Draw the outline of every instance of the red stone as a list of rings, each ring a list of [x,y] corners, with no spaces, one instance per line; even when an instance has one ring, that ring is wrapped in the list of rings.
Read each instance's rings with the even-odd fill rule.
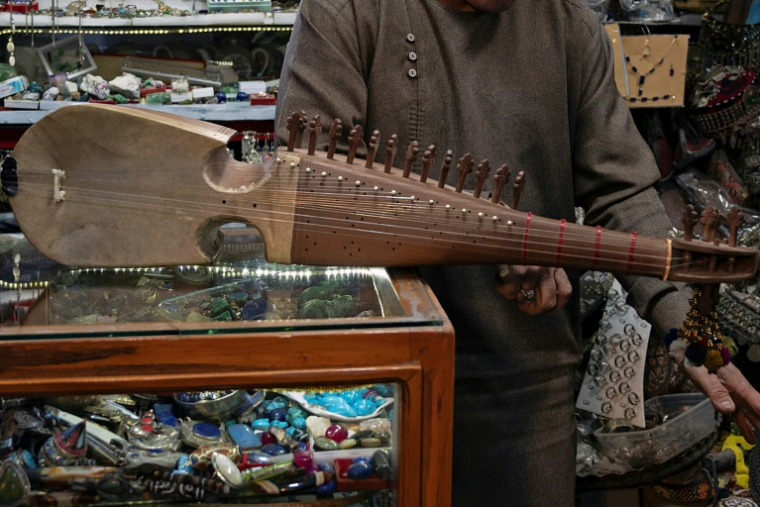
[[[342,442],[344,440],[348,437],[348,430],[344,427],[340,425],[332,425],[328,427],[325,433],[325,437],[330,439],[338,443]]]

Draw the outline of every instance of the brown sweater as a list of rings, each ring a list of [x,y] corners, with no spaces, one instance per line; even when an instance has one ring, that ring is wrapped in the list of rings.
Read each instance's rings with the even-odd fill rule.
[[[524,170],[528,181],[519,208],[545,217],[573,219],[575,206],[586,208],[587,223],[663,237],[668,225],[655,191],[650,186],[660,177],[650,152],[639,135],[614,85],[610,43],[584,0],[519,0],[505,13],[465,13],[448,9],[435,0],[303,0],[286,56],[278,104],[279,136],[286,139],[284,115],[299,109],[326,119],[342,118],[344,125],[363,124],[366,132],[398,133],[401,148],[413,139],[453,151],[456,159],[467,151],[496,165],[508,163],[513,172]],[[579,328],[578,273],[570,272],[576,294],[563,312],[530,319],[494,291],[496,266],[477,266],[477,258],[468,266],[423,268],[423,273],[444,306],[458,333],[458,377],[519,375],[526,382],[532,382],[530,374],[551,375],[577,364]],[[654,318],[662,329],[681,324],[687,304],[671,284],[652,279],[629,277],[622,281],[631,289],[631,302],[641,313]],[[394,165],[402,165],[403,148]]]

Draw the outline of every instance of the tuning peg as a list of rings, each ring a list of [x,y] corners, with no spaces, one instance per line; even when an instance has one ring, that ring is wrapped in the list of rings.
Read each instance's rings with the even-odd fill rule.
[[[299,118],[296,124],[296,131],[295,148],[299,149],[301,148],[304,131],[306,130],[309,121],[308,116],[304,111],[299,111]]]
[[[700,221],[703,226],[703,241],[708,242],[712,242],[715,238],[716,233],[719,220],[719,215],[717,209],[712,206],[707,206],[703,212],[702,212]]]
[[[309,137],[308,154],[313,155],[315,154],[317,142],[318,138],[322,131],[322,125],[320,116],[316,115],[309,123],[308,127],[309,131]]]
[[[343,126],[342,125],[342,121],[339,119],[335,119],[332,123],[328,136],[329,138],[329,142],[327,156],[328,159],[333,159],[338,141],[341,135]]]
[[[730,233],[729,236],[729,246],[736,247],[737,243],[737,232],[743,220],[743,215],[739,211],[736,206],[732,207],[727,216],[727,221],[729,228]]]
[[[484,159],[477,167],[476,172],[477,181],[474,193],[474,198],[479,198],[481,194],[484,184],[487,178],[491,168],[488,160]]]
[[[520,171],[517,175],[513,184],[513,192],[512,209],[517,209],[519,204],[520,198],[525,186],[525,178],[524,171]]]
[[[504,187],[509,180],[510,176],[510,171],[507,164],[504,164],[498,168],[494,176],[494,185],[491,197],[491,203],[498,204]]]
[[[684,241],[692,241],[694,227],[698,220],[698,216],[694,206],[690,204],[683,209],[682,215],[682,223],[684,227]]]
[[[353,164],[356,153],[359,146],[363,141],[364,132],[363,131],[363,127],[360,125],[355,125],[353,129],[349,132],[349,148],[347,156],[347,164]]]
[[[457,167],[460,173],[455,191],[459,193],[463,190],[467,175],[473,171],[474,161],[472,156],[470,153],[466,153],[463,157],[460,158]]]
[[[300,138],[299,134],[302,134],[304,126],[303,121],[306,112],[301,111],[292,113],[287,119],[287,129],[289,133],[288,145],[287,150],[293,152],[295,148],[300,147]]]
[[[412,141],[410,144],[406,153],[404,170],[403,175],[404,178],[408,178],[411,172],[413,165],[417,159],[419,152],[419,141]]]
[[[398,136],[394,133],[390,138],[387,143],[385,164],[384,173],[390,173],[393,165],[393,160],[395,156],[397,148],[398,142]]]
[[[376,153],[376,149],[379,142],[380,136],[380,130],[375,130],[371,135],[370,140],[368,144],[368,152],[366,161],[365,168],[370,169],[372,168]]]
[[[423,155],[423,164],[420,177],[420,182],[424,183],[427,179],[430,170],[435,158],[436,152],[436,148],[434,145],[430,145],[425,151]]]
[[[443,164],[438,182],[438,188],[444,188],[452,162],[453,158],[453,154],[451,150],[447,150],[446,154],[444,158]]]

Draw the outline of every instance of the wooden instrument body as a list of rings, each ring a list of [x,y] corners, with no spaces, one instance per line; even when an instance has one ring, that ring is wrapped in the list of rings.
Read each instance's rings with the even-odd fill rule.
[[[757,271],[758,251],[699,242],[656,239],[533,216],[429,181],[424,182],[393,167],[388,174],[380,164],[332,159],[322,152],[278,150],[276,159],[264,166],[240,163],[229,157],[225,146],[233,131],[210,124],[165,114],[114,106],[77,106],[52,112],[23,136],[13,154],[18,163],[19,190],[10,202],[24,233],[43,254],[65,264],[86,267],[119,267],[211,263],[218,250],[218,226],[228,222],[245,222],[258,228],[266,244],[266,258],[272,262],[356,266],[398,266],[444,264],[529,264],[593,269],[707,283],[751,278]],[[58,189],[54,188],[53,169],[64,171]]]

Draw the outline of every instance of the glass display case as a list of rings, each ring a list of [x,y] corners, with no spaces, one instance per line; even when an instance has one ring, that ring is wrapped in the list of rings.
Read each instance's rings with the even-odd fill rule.
[[[450,485],[454,344],[452,327],[425,284],[412,271],[273,265],[263,260],[263,244],[251,228],[228,228],[215,265],[152,268],[80,269],[59,265],[41,256],[21,235],[0,235],[0,483],[0,505],[75,504],[115,505],[189,502],[297,505],[448,506]]]

